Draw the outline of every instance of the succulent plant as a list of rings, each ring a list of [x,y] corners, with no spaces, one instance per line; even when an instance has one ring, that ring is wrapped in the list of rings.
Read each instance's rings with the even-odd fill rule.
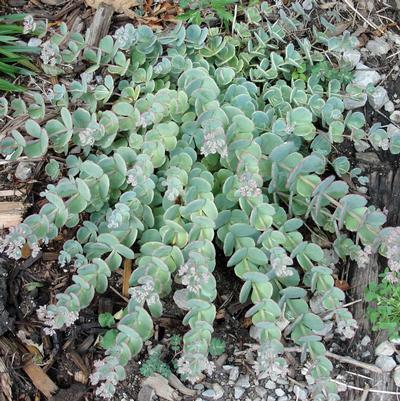
[[[188,326],[177,368],[183,378],[195,381],[203,371],[210,373],[214,365],[208,360],[215,316],[216,280],[213,274],[218,246],[228,258],[227,267],[243,281],[239,299],[253,303],[246,315],[253,321],[252,335],[259,345],[255,371],[264,378],[287,372],[281,340],[284,335],[303,348],[303,358],[309,358],[315,400],[339,400],[334,383],[328,380],[332,370],[320,333],[325,323],[310,307],[310,298],[319,299],[320,304],[347,334],[355,326],[350,313],[342,306],[346,294],[335,286],[327,250],[339,258],[356,260],[368,245],[376,252],[385,215],[359,194],[353,194],[345,180],[358,176],[346,158],[331,156],[333,145],[349,139],[357,149],[385,147],[399,154],[399,132],[389,136],[380,125],[365,129],[365,117],[359,112],[346,112],[342,97],[362,93],[361,88],[345,87],[338,80],[322,81],[316,73],[306,79],[292,79],[294,72],[324,59],[322,54],[313,51],[308,40],[285,44],[285,19],[249,30],[242,22],[237,27],[238,36],[222,37],[216,29],[177,25],[172,32],[155,34],[148,28],[128,25],[102,39],[97,49],[87,47],[82,35],[74,35],[65,49],[66,26],[50,40],[54,71],[63,70],[81,60],[88,65],[80,79],[67,85],[56,84],[47,100],[32,95],[32,103],[19,102],[9,105],[6,99],[0,99],[0,115],[32,110],[22,131],[14,131],[0,142],[1,153],[13,160],[23,154],[38,159],[52,151],[66,156],[67,175],[41,193],[47,201],[38,213],[28,217],[1,242],[1,249],[17,259],[25,242],[34,250],[55,238],[62,227],[78,227],[75,238],[65,242],[59,263],[78,266],[72,285],[57,297],[57,303],[41,311],[49,331],[72,325],[81,310],[89,305],[96,292],[105,293],[110,275],[121,266],[123,259],[133,259],[135,268],[130,279],[129,302],[104,359],[96,363],[92,384],[100,383],[97,393],[111,398],[118,381],[125,379],[124,367],[153,334],[153,317],[162,316],[163,300],[177,286],[187,313],[182,322]],[[352,40],[346,32],[343,37],[327,39],[323,34],[315,38],[333,53]],[[43,106],[51,103],[58,115],[40,126]],[[265,3],[261,7],[263,19],[269,14]],[[55,176],[54,163],[46,169]],[[281,321],[288,321],[283,332]]]

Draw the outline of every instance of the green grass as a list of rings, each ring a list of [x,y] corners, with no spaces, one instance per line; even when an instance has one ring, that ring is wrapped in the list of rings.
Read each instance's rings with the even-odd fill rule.
[[[31,75],[39,71],[38,67],[32,62],[31,56],[40,54],[40,48],[20,44],[21,37],[23,34],[23,26],[22,22],[26,14],[14,14],[0,17],[0,91],[8,92],[13,91],[18,92],[25,91],[24,87],[13,83],[6,79],[7,77],[12,80],[22,75],[27,76]]]

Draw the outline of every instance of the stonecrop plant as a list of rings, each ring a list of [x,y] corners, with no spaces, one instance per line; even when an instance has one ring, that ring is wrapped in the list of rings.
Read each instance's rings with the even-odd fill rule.
[[[64,24],[42,47],[42,60],[49,73],[60,74],[78,62],[87,66],[79,80],[55,85],[45,98],[33,92],[30,101],[0,99],[0,116],[30,114],[22,130],[14,130],[0,142],[1,153],[10,160],[26,154],[29,158],[48,158],[52,164],[48,169],[56,180],[60,170],[51,155],[65,155],[66,174],[41,193],[46,202],[37,213],[29,216],[2,240],[0,249],[12,258],[21,258],[21,247],[27,244],[35,255],[65,227],[77,229],[75,238],[66,241],[59,257],[60,265],[76,267],[72,285],[57,297],[57,302],[38,311],[45,323],[47,333],[73,325],[81,310],[89,306],[96,294],[107,291],[109,278],[125,259],[133,260],[129,303],[117,325],[118,332],[102,360],[97,361],[91,379],[102,397],[111,398],[119,381],[125,379],[125,364],[142,350],[144,342],[153,335],[153,319],[163,314],[163,300],[175,289],[183,294],[186,313],[182,323],[188,327],[177,364],[178,372],[184,380],[196,382],[203,373],[211,374],[214,367],[209,355],[216,309],[217,283],[213,273],[216,266],[216,246],[227,256],[227,267],[244,282],[239,297],[241,302],[252,301],[246,315],[252,319],[251,334],[259,346],[254,368],[259,378],[275,378],[288,373],[282,337],[302,347],[306,378],[314,400],[339,400],[335,383],[329,380],[333,367],[326,355],[322,333],[327,320],[334,321],[338,334],[350,338],[358,326],[344,305],[345,294],[335,286],[331,266],[349,257],[362,265],[372,252],[386,252],[381,231],[386,216],[358,193],[353,194],[347,182],[352,179],[365,183],[357,169],[350,170],[349,160],[333,155],[332,148],[345,141],[359,150],[383,147],[400,154],[400,132],[388,132],[377,124],[367,129],[363,113],[345,110],[344,99],[364,97],[364,89],[335,79],[322,81],[319,73],[293,80],[294,71],[309,71],[325,58],[313,45],[324,46],[338,65],[345,65],[344,52],[354,47],[354,39],[347,33],[338,38],[315,32],[315,43],[291,35],[307,16],[299,12],[290,18],[283,15],[274,23],[268,22],[269,5],[247,11],[252,20],[235,24],[235,35],[222,37],[217,29],[178,25],[168,33],[154,33],[147,27],[126,25],[101,40],[98,48],[89,48],[83,36],[74,32],[67,43],[63,41],[68,33]],[[47,107],[58,113],[41,124]]]

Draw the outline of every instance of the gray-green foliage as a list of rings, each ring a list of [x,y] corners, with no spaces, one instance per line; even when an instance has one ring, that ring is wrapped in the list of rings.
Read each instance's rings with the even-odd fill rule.
[[[292,72],[305,63],[310,66],[324,58],[306,39],[284,45],[291,20],[286,18],[251,29],[245,23],[236,25],[237,36],[223,38],[217,31],[179,25],[170,33],[154,34],[149,27],[128,25],[102,39],[97,50],[87,47],[83,35],[73,35],[64,50],[58,49],[67,33],[65,26],[51,40],[56,59],[48,70],[58,73],[79,60],[90,65],[77,81],[55,85],[46,101],[35,95],[32,103],[0,101],[0,116],[9,113],[31,115],[21,132],[15,130],[1,142],[2,153],[13,160],[23,154],[34,158],[46,156],[49,149],[66,156],[67,175],[41,194],[48,202],[9,234],[2,246],[10,256],[20,257],[19,245],[26,243],[34,248],[55,238],[62,227],[79,227],[75,238],[66,242],[59,258],[62,265],[73,263],[78,267],[71,286],[47,310],[48,324],[57,329],[72,323],[67,312],[76,314],[91,303],[96,292],[105,293],[111,273],[122,265],[123,258],[133,259],[135,268],[130,280],[130,301],[117,327],[118,333],[92,377],[92,383],[102,383],[97,392],[105,397],[114,393],[117,382],[125,378],[124,367],[153,334],[153,318],[163,315],[162,299],[170,294],[174,280],[180,286],[188,310],[183,322],[188,327],[177,369],[185,379],[196,380],[204,370],[213,370],[208,358],[216,311],[215,246],[220,247],[228,258],[228,268],[243,280],[240,302],[250,299],[253,305],[247,312],[254,325],[251,333],[260,344],[256,369],[262,378],[287,371],[280,338],[286,337],[304,349],[303,358],[309,357],[314,400],[338,400],[334,383],[329,380],[333,364],[326,358],[321,333],[327,311],[338,322],[353,324],[350,313],[341,307],[345,294],[333,285],[331,252],[342,258],[356,258],[362,247],[374,242],[386,217],[361,195],[351,193],[348,184],[339,178],[350,173],[347,159],[330,157],[332,146],[348,137],[358,149],[380,146],[385,139],[395,154],[400,151],[398,134],[388,138],[386,131],[376,125],[366,130],[364,116],[358,112],[345,112],[342,98],[356,92],[353,87],[343,88],[337,79],[323,84],[315,74],[306,80],[291,80]],[[340,60],[346,41],[319,33],[315,39]],[[45,102],[57,110],[57,116],[40,125],[35,121],[43,116]],[[310,298],[318,300],[322,313],[310,309]],[[282,321],[289,322],[283,333]]]

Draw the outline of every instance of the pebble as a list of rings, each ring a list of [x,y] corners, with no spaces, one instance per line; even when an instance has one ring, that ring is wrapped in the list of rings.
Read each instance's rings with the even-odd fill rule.
[[[362,87],[363,88],[365,88],[370,84],[376,85],[380,80],[380,76],[378,72],[361,63],[358,63],[356,69],[354,76],[353,83]]]
[[[231,365],[224,365],[223,364],[222,369],[228,372],[233,368],[235,367]]]
[[[368,95],[368,99],[369,103],[374,109],[375,110],[380,110],[389,100],[388,94],[385,88],[381,86],[377,86],[372,93]]]
[[[371,342],[371,338],[367,335],[365,336],[364,336],[360,343],[361,345],[361,346],[365,347],[366,346]]]
[[[375,362],[375,365],[382,369],[385,372],[389,372],[393,370],[396,366],[396,362],[395,361],[392,357],[384,355],[379,355]]]
[[[265,384],[265,388],[272,390],[274,390],[276,387],[276,383],[271,380],[268,380]]]
[[[387,37],[389,41],[391,41],[397,45],[400,46],[400,35],[395,33],[391,31],[388,31],[387,33]]]
[[[307,390],[304,389],[297,385],[295,385],[293,391],[296,397],[296,400],[301,401],[307,400],[308,394]]]
[[[393,344],[388,341],[384,341],[377,346],[375,350],[375,355],[379,355],[390,356],[394,354],[395,352],[395,348]]]
[[[355,49],[348,49],[343,52],[342,58],[345,63],[352,68],[354,68],[360,61],[361,55],[360,51],[359,51]]]
[[[232,367],[229,373],[229,380],[230,382],[234,382],[238,379],[239,375],[239,368],[237,367]],[[239,385],[238,383],[237,385]]]
[[[390,118],[393,122],[398,123],[400,123],[400,111],[398,110],[394,111],[394,112],[390,114]]]
[[[235,386],[234,389],[234,398],[236,399],[240,399],[245,392],[245,389],[241,387]]]
[[[219,384],[215,383],[211,386],[214,388],[204,391],[202,394],[203,397],[206,397],[213,400],[217,400],[222,398],[224,393],[224,391],[223,389]]]
[[[15,176],[18,180],[25,181],[29,179],[32,175],[35,167],[35,164],[30,162],[22,161],[20,162],[19,162],[16,168],[15,175]]]
[[[249,376],[250,375],[241,375],[236,383],[236,386],[239,386],[244,388],[248,388],[250,387]]]
[[[256,386],[258,387],[255,387],[255,392],[258,393],[256,394],[262,398],[264,398],[267,393],[267,390],[264,388],[260,386]]]
[[[193,388],[198,391],[202,391],[204,389],[204,385],[200,383],[199,383],[195,385],[194,384]]]
[[[288,397],[286,395],[284,396],[279,397],[277,401],[288,401]]]
[[[276,401],[276,398],[272,396],[268,396],[267,401]]]
[[[366,47],[370,52],[371,54],[377,56],[381,56],[386,55],[389,51],[391,47],[383,38],[378,38],[368,41],[367,45],[366,43]]]
[[[397,387],[400,387],[400,366],[398,366],[394,371],[393,378],[395,383]]]
[[[392,113],[393,112],[395,108],[394,107],[394,103],[391,101],[389,101],[385,103],[384,107],[385,111],[386,111],[390,113]]]
[[[279,388],[275,390],[275,393],[278,397],[286,395],[285,394],[285,392],[281,389]]]

